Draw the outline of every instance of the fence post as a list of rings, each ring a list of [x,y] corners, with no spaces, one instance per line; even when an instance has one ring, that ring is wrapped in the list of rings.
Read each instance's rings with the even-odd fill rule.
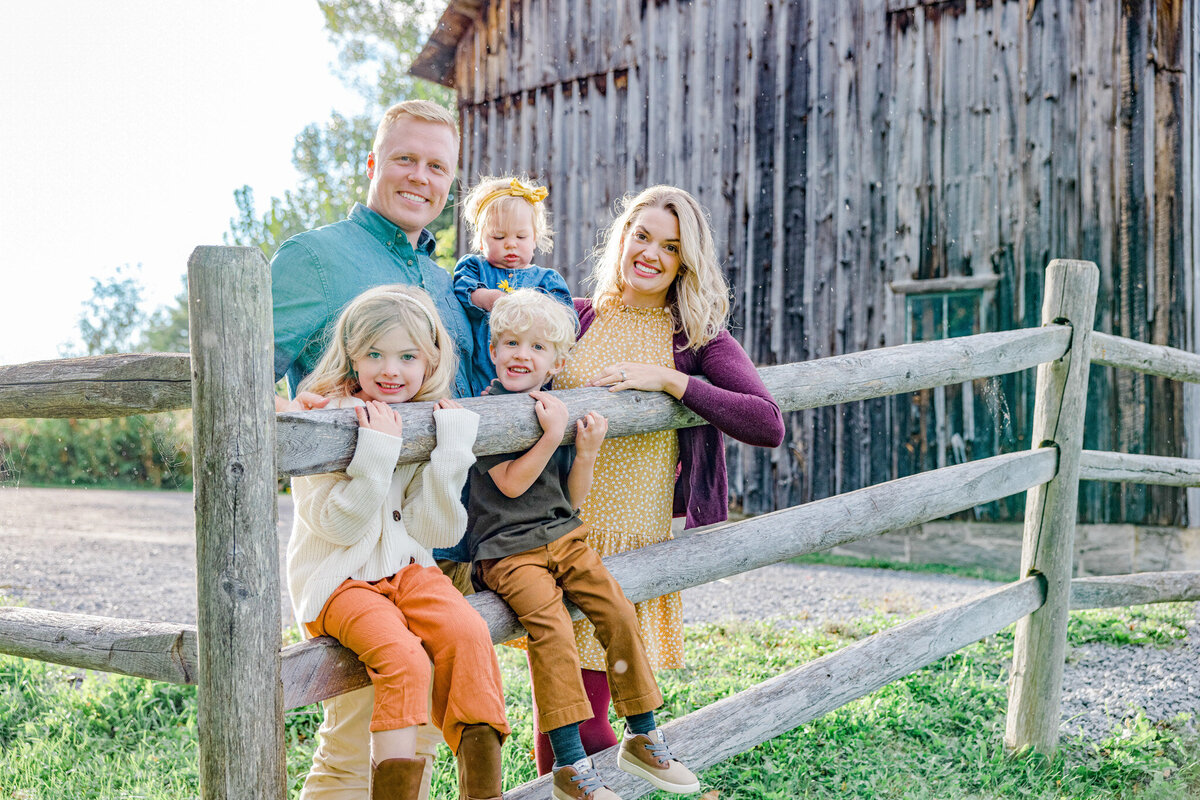
[[[1072,325],[1071,347],[1062,358],[1038,366],[1031,441],[1034,447],[1052,444],[1058,448],[1058,468],[1054,479],[1027,492],[1020,575],[1042,574],[1047,587],[1044,606],[1017,622],[1004,745],[1011,751],[1032,750],[1049,755],[1057,748],[1058,738],[1078,495],[1079,468],[1090,362],[1090,345],[1098,284],[1098,269],[1093,262],[1055,259],[1047,268],[1041,323],[1063,323]]]
[[[277,522],[270,269],[259,250],[245,247],[199,247],[192,253],[188,265],[194,435],[194,469],[198,607],[198,701],[201,799],[209,800],[279,800],[285,796],[286,782],[280,661],[281,624]]]

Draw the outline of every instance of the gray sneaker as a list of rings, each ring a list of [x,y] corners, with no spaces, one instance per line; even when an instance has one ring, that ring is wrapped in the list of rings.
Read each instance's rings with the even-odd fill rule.
[[[662,791],[677,794],[693,793],[699,790],[698,777],[673,756],[660,729],[656,729],[647,734],[629,735],[628,730],[621,743],[617,760],[619,768],[625,772],[645,779]]]
[[[572,765],[558,768],[553,771],[553,783],[552,796],[554,800],[622,800],[622,798],[606,786],[601,776],[596,772],[590,758],[584,758]]]

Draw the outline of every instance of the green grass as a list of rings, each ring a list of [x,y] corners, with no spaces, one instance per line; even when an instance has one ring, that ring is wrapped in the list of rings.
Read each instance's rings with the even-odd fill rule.
[[[1162,800],[1200,797],[1200,740],[1179,720],[1156,724],[1140,717],[1101,743],[1065,740],[1055,759],[1007,757],[1002,748],[1006,678],[1013,638],[1008,630],[702,773],[702,791],[716,790],[721,800],[772,798],[1144,798]],[[173,800],[198,796],[194,689],[123,677],[80,674],[51,665],[0,656],[0,799],[11,800],[82,798]],[[701,626],[686,631],[687,669],[659,673],[666,701],[659,720],[675,718],[850,643],[894,621],[881,615],[821,631],[783,630],[764,624]],[[1165,646],[1184,635],[1194,604],[1177,604],[1072,615],[1071,642],[1101,641],[1142,646]],[[533,779],[529,691],[524,654],[502,647],[500,653],[514,734],[505,748],[506,787]],[[291,797],[297,793],[314,746],[320,711],[314,707],[290,712],[286,720]],[[453,761],[444,750],[435,777],[435,797],[456,797]]]

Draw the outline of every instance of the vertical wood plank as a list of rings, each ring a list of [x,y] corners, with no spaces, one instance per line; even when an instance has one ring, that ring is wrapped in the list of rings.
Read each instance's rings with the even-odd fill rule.
[[[280,673],[281,620],[278,551],[269,267],[259,249],[247,247],[199,247],[188,262],[194,437],[195,513],[197,548],[198,712],[201,796],[205,800],[279,800],[285,793],[283,706]]]
[[[1033,432],[1033,447],[1054,444],[1058,450],[1058,468],[1054,479],[1027,492],[1021,576],[1044,575],[1047,585],[1046,601],[1042,608],[1017,623],[1004,745],[1011,751],[1032,750],[1050,755],[1057,748],[1060,716],[1078,492],[1079,463],[1086,406],[1091,336],[1099,271],[1092,262],[1055,260],[1047,268],[1042,317],[1043,324],[1064,321],[1072,326],[1071,350],[1059,360],[1038,367]]]

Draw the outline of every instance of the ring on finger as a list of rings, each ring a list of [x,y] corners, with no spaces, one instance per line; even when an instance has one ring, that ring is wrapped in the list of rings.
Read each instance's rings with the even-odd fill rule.
[[[627,380],[627,375],[625,370],[620,370],[619,373],[622,380]]]

